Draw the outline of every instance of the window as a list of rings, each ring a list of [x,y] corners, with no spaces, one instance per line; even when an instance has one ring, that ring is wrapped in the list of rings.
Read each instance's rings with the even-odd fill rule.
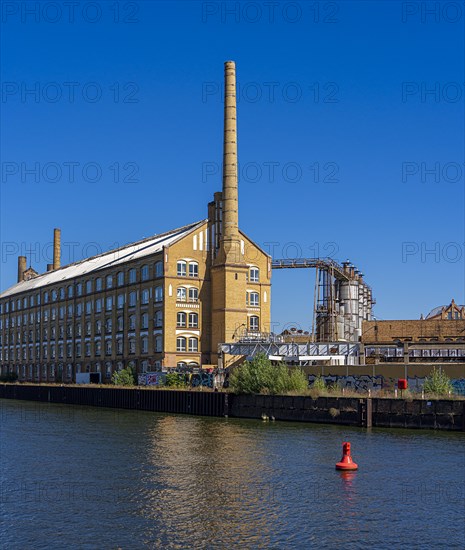
[[[117,319],[117,330],[118,332],[122,332],[124,329],[124,320],[123,316],[119,316]]]
[[[88,358],[91,354],[91,346],[90,342],[86,342],[85,345],[85,354]]]
[[[58,293],[57,295],[57,290],[55,289],[53,289],[51,293],[52,301],[56,301],[57,299]]]
[[[155,263],[155,277],[162,277],[163,275],[163,263],[160,261],[159,261]]]
[[[155,287],[154,296],[154,301],[157,302],[161,302],[163,299],[163,287],[159,286],[157,287]]]
[[[134,307],[136,304],[136,293],[137,292],[133,291],[129,293],[129,305],[130,307]]]
[[[52,307],[51,310],[51,319],[52,321],[56,320],[56,307]]]
[[[117,285],[119,286],[123,286],[124,284],[124,272],[120,271],[122,272],[118,272],[117,277]]]
[[[149,278],[149,269],[148,265],[144,265],[140,268],[141,274],[141,280],[144,281],[148,280]]]
[[[65,307],[64,306],[60,306],[59,309],[59,319],[62,320],[64,319],[65,309]]]
[[[251,267],[249,271],[249,278],[250,282],[259,282],[259,268],[255,267]]]
[[[85,282],[86,293],[88,294],[92,293],[92,282],[93,281],[89,280]]]
[[[87,315],[91,314],[92,310],[92,303],[89,299],[89,301],[86,301],[86,313]]]
[[[102,289],[102,277],[101,279],[100,277],[95,280],[96,291],[101,291]]]
[[[76,316],[81,316],[82,314],[82,305],[81,303],[77,303],[76,306]]]
[[[80,337],[81,335],[81,324],[77,323],[75,327],[75,331],[76,337]],[[90,322],[89,325],[90,327]]]
[[[182,301],[182,302],[186,301],[186,292],[187,294],[186,288],[182,287],[178,287],[177,290],[177,301]]]
[[[123,354],[123,341],[121,338],[116,340],[116,353],[120,355]]]
[[[111,275],[107,275],[106,278],[106,287],[107,289],[111,289],[113,286],[113,276]]]
[[[141,291],[141,303],[144,304],[148,304],[149,300],[149,290],[147,289],[145,289]]]
[[[97,320],[95,323],[95,334],[100,335],[102,331],[102,322],[101,320]]]
[[[91,331],[92,325],[91,327],[91,322],[89,321],[90,322],[86,322],[86,328],[85,332],[86,336],[90,336],[91,335]]]
[[[184,337],[178,337],[176,341],[176,351],[179,352],[185,352],[186,350],[186,338]]]
[[[68,338],[71,338],[72,336],[72,324],[67,324],[66,333]]]
[[[198,302],[198,289],[196,288],[191,288],[193,287],[189,288],[189,302]]]
[[[60,325],[59,328],[59,339],[63,339],[64,337],[64,329],[63,325]]]
[[[101,354],[101,341],[99,340],[98,339],[95,343],[95,354],[96,356],[100,356]]]
[[[95,300],[95,311],[96,313],[100,313],[102,310],[102,298],[101,300],[100,298]]]
[[[247,292],[246,295],[246,304],[252,307],[259,306],[259,294],[256,292]]]
[[[68,298],[72,298],[74,293],[74,289],[72,285],[71,285],[67,287],[67,292]]]
[[[162,352],[163,346],[162,341],[162,337],[161,335],[157,335],[155,338],[155,342],[154,351],[158,353],[161,352]]]
[[[136,270],[133,268],[129,270],[129,283],[135,283],[136,281]]]
[[[130,338],[132,339],[129,339],[129,353],[131,354],[135,354],[136,350],[136,343],[134,338]]]
[[[141,329],[148,329],[148,315],[147,313],[143,313],[141,316]]]
[[[129,318],[129,330],[135,330],[135,315],[130,315]]]
[[[148,338],[145,336],[141,338],[141,353],[146,354],[148,353]]]
[[[117,297],[117,309],[121,309],[124,308],[124,301],[125,295],[123,294],[119,294]]]
[[[192,277],[198,277],[198,263],[194,262],[190,262],[192,263],[189,263],[189,276]]]
[[[72,317],[73,313],[73,305],[71,304],[70,303],[67,307],[67,315],[68,317]]]
[[[72,356],[72,344],[70,343],[69,342],[66,346],[67,354],[67,358],[71,358]]]
[[[196,313],[191,312],[190,314],[189,312],[189,327],[192,328],[198,328],[198,314]]]
[[[111,355],[112,353],[112,341],[109,339],[108,338],[105,342],[105,354],[107,355]]]
[[[259,317],[257,316],[251,316],[249,319],[249,330],[252,331],[259,331]]]
[[[198,339],[193,337],[192,337],[190,338],[189,339],[189,352],[197,352],[198,350]]]
[[[112,330],[112,320],[111,318],[107,318],[105,322],[105,330],[106,334],[111,334]]]
[[[187,314],[184,312],[178,312],[177,315],[177,327],[186,327],[186,322]]]
[[[62,287],[60,287],[59,292],[59,296],[60,300],[64,300],[65,298],[65,289]]]
[[[50,355],[51,359],[55,359],[56,355],[56,348],[55,344],[51,344],[50,347]],[[44,357],[46,357],[46,346],[44,349]]]
[[[186,276],[187,263],[184,261],[178,261],[177,264],[177,276]]]
[[[162,322],[163,314],[161,310],[157,310],[154,317],[154,327],[160,327],[162,326]]]
[[[77,283],[76,286],[76,294],[77,296],[81,296],[82,294],[82,285],[81,283]]]
[[[106,311],[111,311],[113,307],[113,298],[112,296],[108,296],[106,299]]]

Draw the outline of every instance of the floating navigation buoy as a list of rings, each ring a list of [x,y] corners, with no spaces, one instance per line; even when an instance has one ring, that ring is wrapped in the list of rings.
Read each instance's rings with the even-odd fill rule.
[[[358,465],[353,462],[351,455],[351,446],[350,442],[343,442],[343,454],[342,458],[340,462],[336,463],[336,470],[352,471],[358,469]]]

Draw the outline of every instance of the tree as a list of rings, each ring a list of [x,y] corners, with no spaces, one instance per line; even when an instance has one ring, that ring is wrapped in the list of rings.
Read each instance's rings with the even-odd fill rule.
[[[453,392],[453,387],[450,378],[446,374],[446,373],[440,369],[433,368],[428,377],[426,377],[424,385],[424,390],[426,394],[448,395]]]
[[[112,382],[114,385],[125,386],[134,386],[136,383],[136,373],[132,367],[129,366],[119,371],[115,371],[112,376]]]
[[[284,394],[290,391],[304,391],[308,386],[305,374],[299,369],[295,368],[290,370],[285,364],[281,363],[277,365],[273,365],[266,355],[262,353],[256,356],[250,361],[246,361],[232,371],[230,378],[230,384],[232,388],[236,393],[251,394],[255,393],[280,394]]]

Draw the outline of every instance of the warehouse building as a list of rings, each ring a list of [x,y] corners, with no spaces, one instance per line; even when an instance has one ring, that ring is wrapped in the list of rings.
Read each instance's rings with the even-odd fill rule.
[[[239,338],[244,331],[259,333],[270,329],[271,258],[240,230],[238,224],[238,191],[235,63],[228,61],[225,65],[225,89],[222,191],[214,194],[214,200],[208,204],[208,214],[205,219],[66,266],[60,264],[60,229],[54,231],[54,261],[42,275],[29,266],[24,256],[18,257],[18,279],[16,284],[0,295],[0,374],[16,373],[20,380],[69,382],[76,379],[76,373],[98,373],[102,381],[109,380],[114,371],[130,365],[140,372],[174,368],[189,369],[218,365],[218,344]]]

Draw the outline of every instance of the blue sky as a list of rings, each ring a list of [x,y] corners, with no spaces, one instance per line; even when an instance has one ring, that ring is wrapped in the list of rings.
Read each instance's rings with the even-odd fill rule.
[[[465,9],[461,2],[440,4],[436,14],[428,14],[428,3],[391,1],[277,2],[272,15],[270,4],[265,2],[79,2],[73,12],[62,2],[41,3],[34,14],[34,2],[3,2],[1,44],[2,97],[1,102],[1,290],[15,283],[18,254],[32,248],[32,266],[44,272],[54,226],[62,229],[64,263],[207,217],[206,204],[221,187],[223,61],[236,60],[239,91],[240,228],[276,258],[321,255],[354,262],[365,274],[377,300],[375,315],[380,318],[415,318],[452,298],[465,304],[464,235],[464,35]],[[284,270],[273,274],[272,315],[278,329],[287,324],[310,328],[314,272]]]

